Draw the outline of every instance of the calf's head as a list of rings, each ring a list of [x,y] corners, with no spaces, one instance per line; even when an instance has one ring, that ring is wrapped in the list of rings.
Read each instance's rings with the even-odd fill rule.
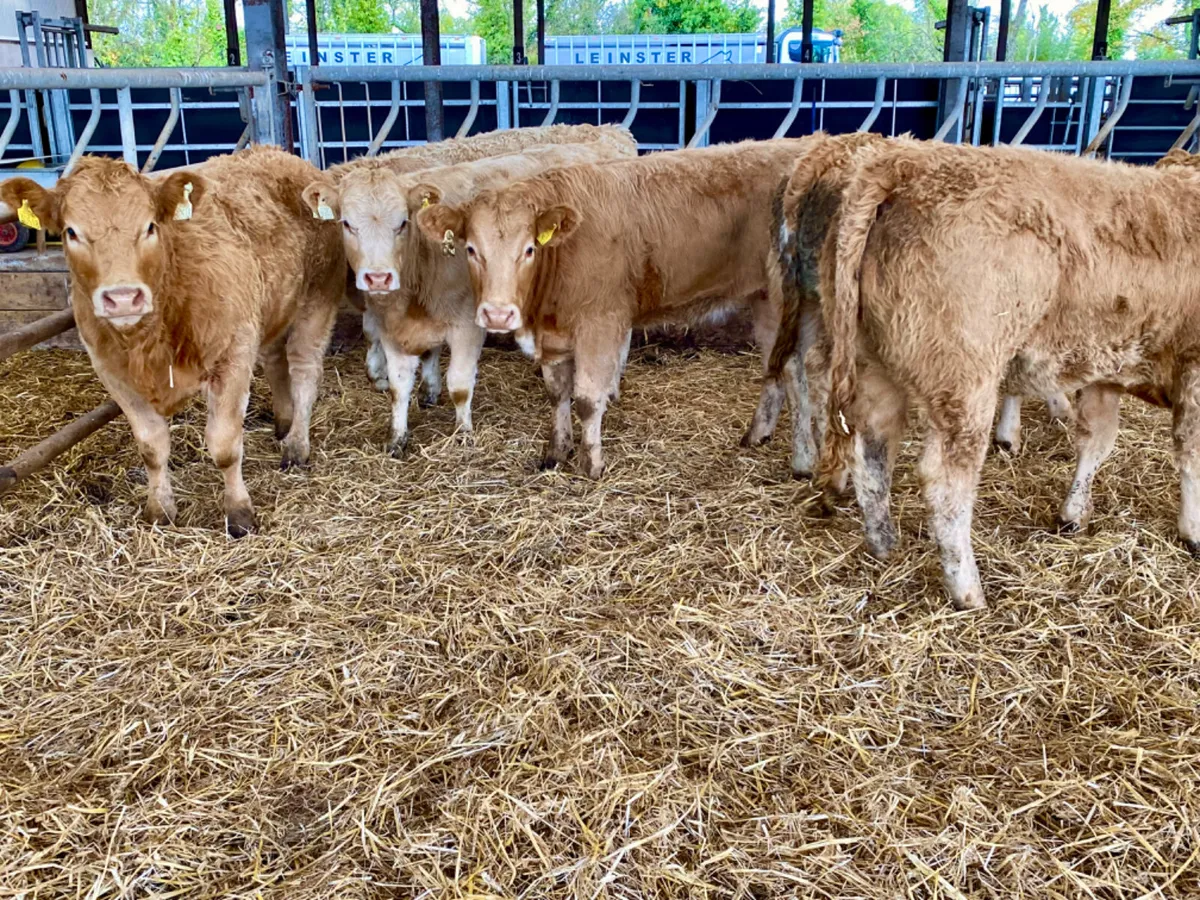
[[[0,200],[15,210],[25,209],[22,218],[45,229],[61,235],[66,259],[74,280],[83,295],[90,298],[96,318],[120,330],[131,329],[156,311],[167,270],[171,236],[180,219],[190,218],[193,206],[201,202],[207,185],[197,173],[182,171],[154,180],[137,173],[123,162],[99,157],[83,157],[74,170],[50,191],[26,178],[14,178],[0,184]]]
[[[355,274],[355,284],[359,290],[376,294],[390,293],[399,289],[405,254],[412,251],[413,227],[411,221],[413,199],[411,180],[386,169],[367,166],[346,173],[335,183],[327,177],[312,183],[303,191],[303,198],[317,217],[341,219],[346,259]],[[422,199],[418,196],[415,200],[418,209]]]
[[[536,203],[515,192],[483,192],[467,205],[455,207],[437,202],[436,189],[424,184],[417,191],[430,194],[430,205],[417,213],[418,224],[427,237],[466,255],[476,303],[476,324],[492,332],[515,332],[528,322],[540,263],[543,256],[562,246],[576,230],[580,222],[579,213],[568,205]]]

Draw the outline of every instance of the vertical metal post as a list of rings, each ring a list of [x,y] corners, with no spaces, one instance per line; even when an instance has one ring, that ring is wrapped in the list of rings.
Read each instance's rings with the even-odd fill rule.
[[[1092,50],[1092,60],[1102,60],[1108,58],[1108,39],[1110,12],[1110,0],[1098,0]]]
[[[318,28],[316,0],[305,0],[307,36],[309,51],[309,68],[316,68],[319,64],[318,37]]]
[[[320,142],[317,117],[318,113],[314,88],[312,67],[303,67],[298,70],[300,85],[299,105],[300,109],[301,139],[301,155],[316,167],[321,168]]]
[[[545,39],[546,35],[545,28],[545,0],[537,0],[536,4],[537,24],[537,61],[539,65],[545,65]],[[769,2],[774,2],[774,0],[769,0]]]
[[[285,41],[285,19],[284,0],[243,0],[244,21],[247,46],[247,64],[249,68],[264,70],[270,79],[264,88],[255,88],[255,112],[269,111],[271,142],[291,152],[293,144],[289,97],[287,91],[287,71]],[[269,133],[264,123],[256,123],[259,135]],[[266,98],[260,105],[258,96],[261,91]]]
[[[1189,45],[1189,59],[1197,59],[1200,55],[1200,8],[1195,8],[1192,13],[1191,30]]]
[[[242,66],[236,15],[236,0],[223,0],[225,32],[226,36],[227,65],[231,67],[238,67]]]
[[[813,60],[813,38],[814,0],[802,0],[802,39],[801,62],[810,64]]]
[[[765,60],[768,65],[776,62],[775,45],[775,0],[768,0],[767,5],[766,42],[766,55]]]
[[[120,130],[122,144],[123,158],[125,162],[136,170],[138,166],[135,131],[130,86],[117,89],[117,94]]]
[[[1009,29],[1011,16],[1011,0],[1001,0],[998,27],[998,32],[996,54],[996,61],[1006,61]]]
[[[440,26],[437,0],[421,0],[420,5],[423,54],[423,61],[425,65],[437,66],[441,65],[440,48]],[[441,141],[444,137],[444,115],[442,82],[438,81],[424,82],[426,138],[430,142]]]
[[[967,60],[973,25],[972,11],[968,0],[948,0],[947,16],[945,29],[943,58],[945,62],[962,62]],[[959,93],[966,90],[966,79],[949,79],[942,82],[938,110],[939,134],[942,134],[942,127],[953,117],[958,117],[948,133],[943,134],[941,139],[955,144],[961,140],[963,120],[959,112],[966,99]]]
[[[524,46],[525,41],[523,0],[513,0],[513,65],[524,65],[527,61],[525,57]]]

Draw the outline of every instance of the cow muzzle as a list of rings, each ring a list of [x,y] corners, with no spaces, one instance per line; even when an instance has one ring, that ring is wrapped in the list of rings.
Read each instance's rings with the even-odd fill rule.
[[[513,304],[502,304],[484,303],[478,306],[476,320],[478,326],[492,332],[509,332],[517,330],[522,324],[522,316],[520,310]]]
[[[398,290],[399,286],[398,272],[394,269],[387,269],[367,270],[363,269],[356,273],[357,287],[361,290],[370,293],[388,293]]]
[[[119,328],[132,326],[152,310],[152,295],[150,290],[145,284],[132,284],[130,285],[115,285],[98,288],[93,294],[93,303],[96,316],[109,322]]]

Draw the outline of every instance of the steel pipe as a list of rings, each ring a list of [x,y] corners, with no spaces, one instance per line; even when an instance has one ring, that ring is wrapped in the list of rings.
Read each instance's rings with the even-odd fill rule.
[[[0,466],[0,494],[9,491],[21,480],[45,467],[58,456],[91,435],[121,414],[119,406],[113,400],[109,400],[73,421],[48,438],[21,454],[6,466]]]
[[[10,114],[2,134],[0,134],[0,157],[4,154],[19,124],[22,111],[20,99],[20,91],[10,89],[9,94],[11,103]]]
[[[178,88],[170,88],[170,112],[167,120],[148,156],[142,170],[144,174],[148,173],[154,169],[163,150],[179,119],[182,99],[182,91]]]
[[[67,308],[10,331],[0,334],[0,361],[75,327],[74,313],[71,307]]]
[[[64,168],[64,175],[69,174],[83,154],[98,125],[102,111],[100,90],[93,88],[90,92],[91,109],[89,117],[82,132],[76,142],[71,155]]]
[[[721,88],[721,78],[713,78],[709,103],[710,108],[704,120],[697,128],[694,134],[687,144],[688,148],[696,147],[710,129],[719,111]]]
[[[1029,115],[1011,141],[1011,145],[1020,145],[1028,135],[1046,107],[1051,93],[1051,79],[1046,78],[1041,81],[1038,99]],[[1003,83],[999,89],[1003,92]]]
[[[802,98],[804,78],[797,78],[794,83],[793,96],[791,104],[782,122],[773,135],[774,138],[780,138],[784,137],[800,112]]]
[[[1085,149],[1081,156],[1092,156],[1107,139],[1125,112],[1130,102],[1133,83],[1133,77],[1125,77],[1122,82],[1120,91],[1116,105],[1105,122]]]
[[[882,76],[876,79],[876,87],[873,105],[867,116],[857,130],[859,132],[868,132],[880,114],[885,100],[887,79]]]
[[[474,123],[480,107],[481,97],[481,85],[479,80],[473,80],[470,84],[470,94],[471,102],[466,117],[456,133],[457,138],[467,137]]]
[[[379,131],[368,146],[366,156],[372,157],[377,154],[385,141],[399,115],[401,96],[401,86],[399,80],[391,80],[391,105],[387,116],[381,126]]]
[[[641,84],[640,79],[631,79],[630,86],[630,104],[629,109],[621,124],[625,129],[630,129],[637,114],[640,102]]]
[[[560,99],[560,83],[557,79],[551,82],[551,88],[550,105],[546,115],[541,124],[543,128],[553,123],[558,111]]]

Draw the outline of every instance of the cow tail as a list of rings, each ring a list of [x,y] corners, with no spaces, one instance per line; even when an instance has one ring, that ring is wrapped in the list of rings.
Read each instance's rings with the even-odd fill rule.
[[[880,205],[886,202],[900,181],[894,168],[885,157],[882,165],[872,161],[876,154],[861,155],[843,195],[836,241],[827,241],[826,250],[835,249],[834,260],[823,259],[821,267],[822,312],[830,344],[830,388],[825,440],[816,483],[828,495],[843,492],[853,457],[853,414],[857,385],[857,334],[861,300],[860,293],[861,267],[868,237]]]
[[[799,212],[819,179],[841,162],[844,152],[835,140],[819,131],[808,139],[813,144],[812,148],[797,160],[789,177],[774,202],[779,204],[779,222],[787,224],[790,246],[783,246],[778,226],[772,236],[774,246],[772,254],[773,264],[778,265],[782,286],[782,304],[780,328],[768,362],[768,378],[780,379],[787,363],[796,353],[799,347],[804,291],[794,279],[798,276],[794,266],[790,267],[784,262],[790,257],[795,259],[801,251],[799,244],[800,234],[792,228],[798,224]]]

